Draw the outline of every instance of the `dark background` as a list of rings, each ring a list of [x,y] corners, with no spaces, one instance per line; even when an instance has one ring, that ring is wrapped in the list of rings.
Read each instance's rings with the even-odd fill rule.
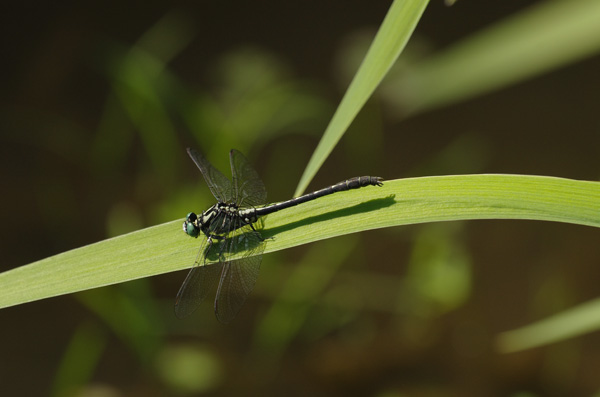
[[[494,349],[494,336],[598,297],[600,249],[597,230],[585,226],[523,221],[477,221],[415,226],[368,232],[265,256],[257,288],[234,323],[224,326],[215,322],[209,302],[190,319],[179,321],[171,309],[183,272],[0,310],[0,390],[2,395],[184,395],[188,394],[315,395],[517,395],[587,395],[599,389],[600,339],[596,333],[521,353],[501,354]],[[180,218],[194,205],[209,206],[211,200],[194,166],[185,156],[185,146],[200,147],[223,171],[229,146],[245,151],[263,177],[272,201],[288,199],[347,85],[340,68],[341,52],[357,34],[377,31],[390,2],[329,1],[288,3],[266,2],[184,2],[172,4],[157,2],[19,3],[3,7],[0,107],[0,148],[2,191],[1,271],[7,270],[121,233]],[[598,114],[600,57],[596,56],[482,97],[401,121],[377,99],[370,101],[310,186],[315,189],[360,174],[380,175],[389,180],[408,176],[462,173],[519,173],[597,180],[600,143]],[[118,95],[137,78],[136,68],[124,83],[114,69],[150,30],[169,17],[178,35],[146,45],[149,53],[178,48],[165,64],[174,82],[160,99],[171,128],[162,138],[152,142],[153,113],[134,112],[139,103]],[[536,2],[459,2],[450,8],[437,1],[429,5],[413,36],[437,51]],[[305,98],[282,111],[284,123],[256,121],[257,129],[272,132],[254,136],[241,114],[240,94],[262,99],[259,88],[251,87],[241,72],[265,64],[266,88],[286,86],[292,98]],[[293,277],[300,277],[295,290],[300,298],[287,303],[280,289]],[[336,266],[322,288],[308,293],[321,269]],[[173,375],[186,373],[198,383],[192,386]],[[430,286],[440,277],[448,277],[444,288]],[[352,290],[361,298],[336,301]],[[301,268],[314,269],[304,280],[297,274]],[[133,312],[116,302],[133,302]],[[135,325],[132,313],[143,313]]]

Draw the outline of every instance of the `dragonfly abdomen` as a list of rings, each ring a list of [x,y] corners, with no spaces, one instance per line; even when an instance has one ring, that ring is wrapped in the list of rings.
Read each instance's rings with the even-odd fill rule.
[[[323,189],[295,198],[282,202],[269,205],[265,207],[255,209],[254,214],[258,217],[262,216],[287,208],[294,206],[328,195],[339,192],[370,186],[382,186],[383,178],[371,176],[362,176],[349,179]]]

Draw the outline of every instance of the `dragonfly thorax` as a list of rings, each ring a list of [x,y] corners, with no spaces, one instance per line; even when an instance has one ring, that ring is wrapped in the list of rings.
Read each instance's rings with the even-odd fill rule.
[[[236,204],[228,203],[217,203],[202,213],[198,216],[192,212],[188,213],[183,224],[183,229],[185,233],[192,237],[197,238],[201,232],[208,237],[219,237],[225,235],[230,231],[250,224],[256,221],[256,216],[253,209],[248,209],[240,210]]]

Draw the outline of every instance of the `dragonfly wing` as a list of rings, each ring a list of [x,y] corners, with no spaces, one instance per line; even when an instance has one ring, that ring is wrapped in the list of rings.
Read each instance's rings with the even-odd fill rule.
[[[206,246],[206,240],[199,252],[194,265],[189,272],[178,292],[175,305],[175,313],[178,318],[184,318],[192,314],[211,291],[214,291],[223,269],[223,263],[219,262],[211,264],[206,263],[205,259],[207,255],[207,251],[210,250],[211,246]]]
[[[234,149],[230,150],[230,159],[233,183],[233,197],[236,204],[241,207],[254,207],[266,204],[267,193],[264,184],[256,171],[242,153]]]
[[[260,266],[262,258],[254,257],[232,261],[225,264],[224,270],[215,301],[215,313],[218,320],[223,323],[228,323],[235,318],[244,304],[248,296],[253,289],[259,274]]]
[[[218,320],[224,323],[228,323],[237,315],[256,283],[259,273],[262,256],[266,243],[261,237],[259,233],[253,230],[249,227],[243,227],[232,232],[233,236],[227,238],[227,250],[230,254],[243,253],[241,258],[225,262],[221,276],[215,300],[215,313]]]
[[[212,165],[202,154],[195,150],[187,147],[187,153],[200,170],[208,186],[212,193],[219,202],[231,202],[234,197],[233,194],[234,194],[232,182],[219,171],[215,168]]]

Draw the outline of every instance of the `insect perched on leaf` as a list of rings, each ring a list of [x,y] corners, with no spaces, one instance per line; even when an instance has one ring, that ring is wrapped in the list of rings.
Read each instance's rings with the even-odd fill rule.
[[[230,160],[232,176],[231,181],[210,164],[198,151],[188,148],[188,154],[200,170],[217,203],[198,215],[192,212],[188,213],[182,229],[190,236],[196,238],[202,235],[206,236],[195,262],[178,292],[175,307],[175,314],[180,318],[186,317],[193,312],[217,284],[214,308],[217,319],[225,324],[236,316],[256,283],[266,242],[254,225],[262,216],[334,193],[369,186],[382,186],[382,178],[369,176],[356,177],[317,191],[283,202],[266,205],[266,189],[258,174],[243,155],[237,150],[230,150]],[[241,252],[243,256],[230,259]]]

